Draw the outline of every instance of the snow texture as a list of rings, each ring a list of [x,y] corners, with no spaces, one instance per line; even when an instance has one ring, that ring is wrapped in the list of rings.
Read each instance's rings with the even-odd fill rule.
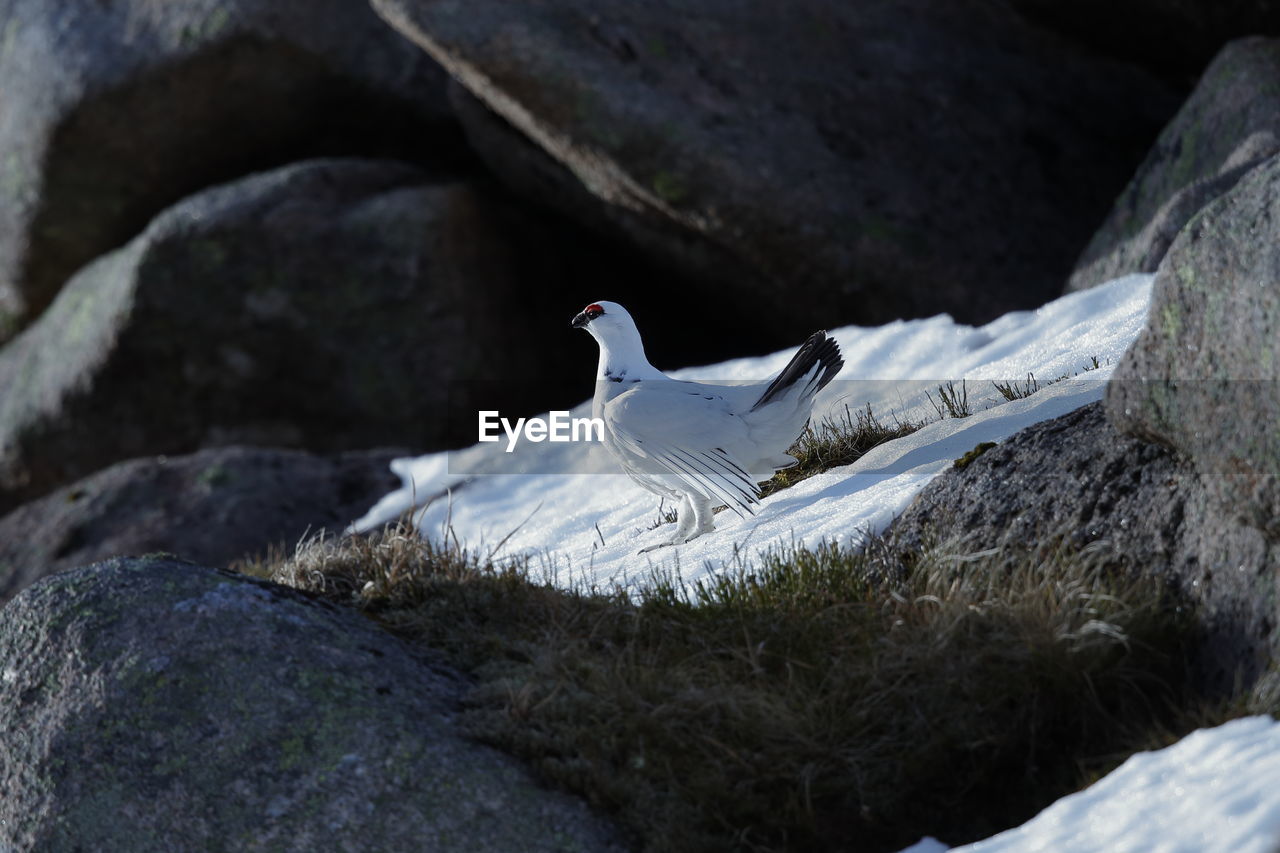
[[[1146,320],[1152,275],[1132,275],[1093,289],[1065,296],[1037,310],[1008,314],[982,327],[963,326],[945,315],[870,328],[847,327],[833,331],[847,363],[839,378],[820,394],[814,415],[870,406],[880,420],[933,420],[911,436],[876,447],[855,464],[828,471],[766,498],[753,518],[718,514],[716,530],[687,544],[639,555],[638,550],[668,538],[669,530],[651,529],[660,509],[655,498],[627,480],[600,446],[571,443],[524,445],[517,454],[504,454],[502,442],[393,462],[392,468],[405,482],[353,525],[358,531],[376,528],[416,506],[413,517],[423,535],[449,539],[496,559],[526,554],[562,583],[634,586],[661,575],[692,582],[709,574],[749,563],[758,552],[799,544],[813,546],[824,539],[854,545],[869,531],[881,531],[932,478],[980,443],[1001,440],[1035,422],[1056,417],[1100,398],[1105,379]],[[673,372],[677,378],[719,382],[767,380],[783,368],[796,350]],[[936,398],[939,383],[965,381],[972,417],[940,420],[925,392]],[[1070,376],[1022,400],[1006,403],[991,381],[1025,380],[1029,372],[1041,381]],[[576,417],[589,416],[589,402],[573,410]],[[1102,367],[1085,372],[1095,357]]]

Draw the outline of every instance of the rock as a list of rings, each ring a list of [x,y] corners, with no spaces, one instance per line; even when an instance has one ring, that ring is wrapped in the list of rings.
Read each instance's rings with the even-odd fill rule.
[[[942,531],[960,550],[979,550],[1006,543],[1033,544],[1050,535],[1060,536],[1069,546],[1082,547],[1101,541],[1107,545],[1114,561],[1145,565],[1170,561],[1180,546],[1185,500],[1179,487],[1188,474],[1168,449],[1118,435],[1106,421],[1101,403],[1095,403],[1053,420],[1034,425],[930,482],[892,526],[892,535],[905,544],[920,546]]]
[[[1054,0],[1011,0],[1012,6],[1032,21],[1055,31],[1091,50],[1141,65],[1176,83],[1193,83],[1218,50],[1229,40],[1260,33],[1273,34],[1280,32],[1280,8],[1271,0],[1093,0],[1080,0],[1067,4]]]
[[[1280,324],[1280,159],[1278,155],[1245,175],[1232,190],[1203,209],[1180,233],[1157,272],[1146,326],[1118,364],[1106,398],[1110,418],[1122,432],[1169,445],[1190,460],[1221,512],[1262,532],[1273,546],[1280,542],[1280,431]]]
[[[1231,189],[1247,171],[1280,151],[1280,39],[1248,38],[1226,45],[1206,70],[1194,92],[1166,128],[1086,248],[1068,282],[1067,291],[1082,290],[1129,273],[1155,271],[1179,231],[1204,205]]]
[[[1012,308],[1038,305],[1057,291],[1076,254],[1174,104],[1165,87],[1132,68],[1083,56],[998,4],[914,0],[910,3],[855,5],[816,0],[785,4],[715,0],[691,9],[623,2],[475,2],[462,15],[451,0],[374,0],[375,9],[429,51],[480,101],[545,153],[538,158],[498,122],[465,105],[460,113],[475,148],[517,189],[541,188],[548,199],[575,218],[624,235],[704,282],[698,297],[748,304],[793,336],[808,334],[817,316],[830,325],[947,311],[966,321],[983,321]],[[672,301],[689,298],[671,287]]]
[[[202,193],[165,212],[129,245],[96,261],[73,279],[41,318],[0,352],[0,512],[119,460],[236,443],[329,450],[386,445],[440,448],[450,433],[448,412],[472,411],[471,395],[486,394],[511,408],[542,411],[558,402],[544,381],[576,364],[586,387],[591,367],[565,348],[547,346],[548,328],[570,337],[567,321],[581,300],[559,302],[527,286],[559,275],[566,242],[495,196],[470,184],[431,185],[417,168],[381,161],[325,160],[268,172]],[[574,402],[589,391],[566,395],[562,386],[560,404]],[[466,425],[474,442],[473,413]]]
[[[797,337],[808,332],[796,332],[797,326],[791,323],[779,328],[772,322],[762,322],[755,300],[739,307],[744,282],[755,282],[759,275],[743,258],[689,232],[676,222],[664,222],[627,206],[604,204],[560,163],[481,102],[455,80],[449,86],[450,99],[473,148],[498,177],[524,199],[574,216],[599,237],[618,239],[671,269],[685,271],[685,278],[669,275],[655,277],[643,291],[615,292],[609,298],[629,306],[655,301],[646,291],[657,288],[660,303],[714,305],[713,314],[727,317],[738,330],[750,328],[755,350],[793,346]],[[672,328],[657,327],[658,335],[686,334],[678,320]],[[752,285],[758,290],[768,289],[763,281]],[[727,286],[736,298],[724,299]]]
[[[224,566],[232,561],[261,555],[273,547],[292,548],[304,535],[340,534],[349,523],[400,482],[387,468],[391,459],[404,452],[385,450],[318,456],[299,451],[232,447],[205,450],[186,456],[145,458],[122,462],[0,516],[0,604],[42,576],[123,554],[169,552],[205,565]]]
[[[887,533],[906,547],[940,544],[963,554],[994,548],[1030,549],[1057,541],[1087,551],[1104,564],[1164,576],[1201,608],[1207,639],[1196,660],[1202,680],[1212,689],[1229,692],[1240,678],[1249,683],[1261,673],[1276,650],[1275,566],[1280,564],[1280,547],[1266,541],[1260,531],[1219,512],[1195,467],[1169,449],[1115,432],[1100,402],[1024,430],[958,469],[950,470],[929,483]]]
[[[0,341],[35,317],[76,269],[133,237],[160,211],[196,190],[254,171],[309,157],[338,155],[417,156],[445,164],[463,162],[461,140],[445,99],[443,71],[357,0],[188,0],[178,3],[123,0],[107,3],[49,3],[44,0],[0,0],[0,79],[5,80],[4,109],[0,111],[0,311]]]
[[[407,647],[354,612],[311,600],[285,587],[165,559],[114,560],[53,576],[29,588],[5,607],[0,631],[0,849],[35,850],[157,851],[204,849],[510,851],[622,850],[616,831],[572,797],[540,788],[513,759],[463,739],[454,715],[464,686],[457,677],[415,656]]]

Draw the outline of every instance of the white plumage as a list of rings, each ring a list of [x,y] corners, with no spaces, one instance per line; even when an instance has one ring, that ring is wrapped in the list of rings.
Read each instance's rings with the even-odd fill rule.
[[[646,358],[639,332],[627,311],[615,302],[594,302],[572,319],[572,326],[586,329],[597,341],[601,352],[592,414],[604,422],[604,443],[629,477],[645,489],[678,503],[678,524],[670,541],[654,547],[684,543],[714,529],[713,506],[723,505],[740,516],[752,514],[760,499],[759,483],[797,461],[785,452],[804,429],[812,410],[814,397],[844,365],[837,344],[822,331],[812,335],[778,376],[768,383],[723,385],[674,380],[652,366]]]

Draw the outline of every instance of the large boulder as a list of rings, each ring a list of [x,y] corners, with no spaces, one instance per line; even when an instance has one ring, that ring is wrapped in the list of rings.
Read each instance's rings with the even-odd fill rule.
[[[421,659],[356,613],[309,600],[291,589],[165,559],[116,560],[53,576],[26,590],[3,609],[0,630],[0,850],[158,851],[220,849],[264,850],[601,851],[622,849],[615,831],[574,798],[542,788],[512,759],[464,739],[454,716],[464,687],[458,677]]]
[[[1098,548],[1115,562],[1148,571],[1167,572],[1187,594],[1203,604],[1214,645],[1202,661],[1212,681],[1227,688],[1235,677],[1253,678],[1280,649],[1277,572],[1280,563],[1280,344],[1280,154],[1247,172],[1231,189],[1196,213],[1176,238],[1158,269],[1146,326],[1118,364],[1106,389],[1105,414],[1095,408],[1028,430],[969,465],[932,483],[894,526],[902,536],[917,537],[932,522],[945,532],[962,532],[966,550],[1004,544],[1034,545],[1048,537],[1064,537],[1076,545],[1105,540]]]
[[[1280,542],[1280,338],[1280,159],[1278,155],[1245,175],[1232,190],[1203,209],[1180,233],[1157,273],[1147,325],[1116,367],[1106,400],[1110,417],[1121,431],[1170,446],[1191,461],[1222,513],[1262,532],[1273,546]]]
[[[1067,291],[1082,290],[1132,272],[1154,272],[1180,230],[1204,205],[1231,189],[1251,169],[1280,151],[1280,39],[1248,38],[1226,45],[1206,70],[1194,92],[1165,129],[1083,253],[1067,284]]]
[[[183,456],[143,458],[119,463],[20,507],[0,518],[0,604],[45,575],[120,555],[166,552],[206,565],[224,566],[233,561],[263,556],[273,548],[292,548],[303,536],[340,535],[349,523],[400,482],[388,469],[390,460],[403,452],[382,450],[319,456],[300,451],[236,447],[210,449]]]
[[[297,164],[206,191],[165,212],[126,247],[101,258],[75,276],[40,320],[0,350],[0,512],[119,460],[235,443],[331,450],[377,446],[440,447],[448,434],[447,410],[467,411],[473,394],[496,395],[507,407],[540,410],[573,401],[586,391],[556,400],[535,379],[561,375],[576,353],[546,345],[549,328],[570,338],[567,321],[581,300],[558,302],[527,286],[556,276],[566,247],[537,220],[472,184],[432,184],[419,169],[384,161],[328,160]],[[585,384],[591,368],[584,359],[579,372]]]
[[[959,539],[964,551],[1011,544],[1030,547],[1056,537],[1093,550],[1116,564],[1168,574],[1187,595],[1203,604],[1212,642],[1201,662],[1211,683],[1228,689],[1235,678],[1253,679],[1280,650],[1277,570],[1280,564],[1280,344],[1280,159],[1278,155],[1251,170],[1228,192],[1199,211],[1182,230],[1159,266],[1146,326],[1118,364],[1109,383],[1104,404],[1032,428],[928,486],[893,528],[909,543],[930,535]]]
[[[431,53],[500,121],[465,103],[460,113],[477,150],[513,185],[654,251],[704,282],[698,294],[657,281],[678,305],[696,297],[698,312],[745,301],[791,335],[808,333],[815,322],[875,321],[946,310],[967,321],[985,320],[1011,308],[1038,305],[1057,292],[1081,246],[1175,104],[1161,84],[1127,66],[1084,56],[997,3],[932,0],[872,4],[714,0],[687,7],[600,0],[479,0],[461,8],[449,0],[373,0],[377,10]]]
[[[446,163],[460,160],[462,147],[444,95],[445,72],[386,25],[361,0],[212,0],[51,3],[44,0],[0,0],[0,78],[5,82],[0,121],[0,340],[35,316],[77,268],[134,236],[161,210],[200,188],[292,160],[340,154],[422,156]]]
[[[960,467],[931,481],[887,532],[905,547],[934,546],[964,554],[1000,547],[1012,555],[1030,549],[1063,547],[1120,570],[1153,573],[1163,576],[1201,609],[1206,641],[1196,658],[1200,677],[1208,688],[1224,692],[1259,675],[1276,652],[1277,605],[1275,567],[1280,564],[1280,548],[1256,529],[1220,511],[1193,465],[1167,448],[1119,434],[1108,421],[1103,404],[1097,403],[1026,429]]]

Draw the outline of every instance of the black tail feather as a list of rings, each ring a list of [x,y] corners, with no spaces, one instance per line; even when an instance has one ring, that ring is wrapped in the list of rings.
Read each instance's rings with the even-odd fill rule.
[[[844,365],[837,343],[823,331],[816,332],[807,339],[793,358],[765,390],[750,411],[754,411],[774,400],[811,371],[818,364],[823,368],[816,378],[816,385],[811,393],[815,394],[828,384]]]

